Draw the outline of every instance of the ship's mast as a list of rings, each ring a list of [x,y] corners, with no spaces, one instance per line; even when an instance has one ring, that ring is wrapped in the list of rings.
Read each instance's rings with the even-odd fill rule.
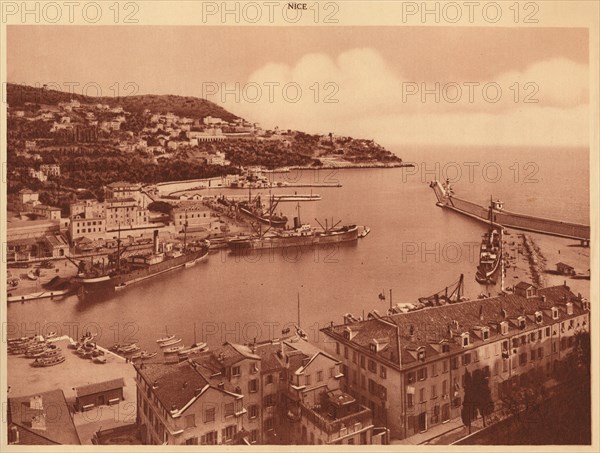
[[[121,240],[120,233],[121,229],[120,225],[120,221],[118,224],[118,229],[117,248],[117,270],[120,270],[120,253],[121,255],[120,248]]]
[[[188,224],[187,209],[185,212],[184,232],[184,243],[183,247],[184,251],[186,250],[187,246],[187,230]]]

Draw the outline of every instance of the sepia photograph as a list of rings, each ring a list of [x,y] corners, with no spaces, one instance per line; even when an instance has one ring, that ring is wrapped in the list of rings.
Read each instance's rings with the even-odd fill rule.
[[[598,451],[597,323],[599,114],[599,2],[536,1],[486,2],[409,1],[265,2],[145,1],[83,2],[9,1],[0,4],[2,281],[0,367],[2,451],[57,451],[71,445],[79,451],[190,447],[203,451],[319,447],[319,451],[413,451],[435,446],[458,451],[474,446],[504,450],[544,448]]]

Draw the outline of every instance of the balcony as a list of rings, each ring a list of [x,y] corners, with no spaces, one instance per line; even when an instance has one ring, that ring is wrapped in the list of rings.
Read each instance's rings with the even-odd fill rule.
[[[334,418],[324,411],[317,409],[313,410],[303,405],[300,405],[302,417],[308,420],[322,431],[326,433],[330,436],[330,440],[334,440],[352,433],[360,431],[372,425],[372,415],[371,410],[363,406],[357,405],[357,412],[345,416],[340,418]]]

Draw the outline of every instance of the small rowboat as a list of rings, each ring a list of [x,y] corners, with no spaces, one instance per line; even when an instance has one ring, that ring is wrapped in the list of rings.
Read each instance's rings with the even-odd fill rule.
[[[105,364],[107,361],[106,357],[102,356],[95,356],[97,357],[93,357],[92,361],[95,363],[101,364]]]
[[[168,342],[174,339],[175,337],[175,335],[169,335],[167,336],[156,340],[157,343],[163,343]]]
[[[166,349],[164,351],[165,354],[170,354],[178,352],[184,349],[186,347],[182,345],[178,345],[180,346],[173,346]]]
[[[180,339],[172,339],[165,342],[162,342],[160,345],[161,348],[169,347],[179,343],[183,340],[179,338]]]
[[[150,352],[152,353],[146,352],[142,352],[141,357],[143,359],[148,359],[153,357],[157,355],[157,352]]]

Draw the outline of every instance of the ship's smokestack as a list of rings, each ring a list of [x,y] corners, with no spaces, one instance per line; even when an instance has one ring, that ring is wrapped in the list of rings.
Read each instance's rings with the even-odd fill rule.
[[[301,226],[299,217],[294,217],[294,221],[293,219],[294,225],[294,229],[299,229]]]
[[[158,232],[159,234],[158,230],[154,230],[153,237],[153,243],[154,253],[158,253],[159,249]]]

